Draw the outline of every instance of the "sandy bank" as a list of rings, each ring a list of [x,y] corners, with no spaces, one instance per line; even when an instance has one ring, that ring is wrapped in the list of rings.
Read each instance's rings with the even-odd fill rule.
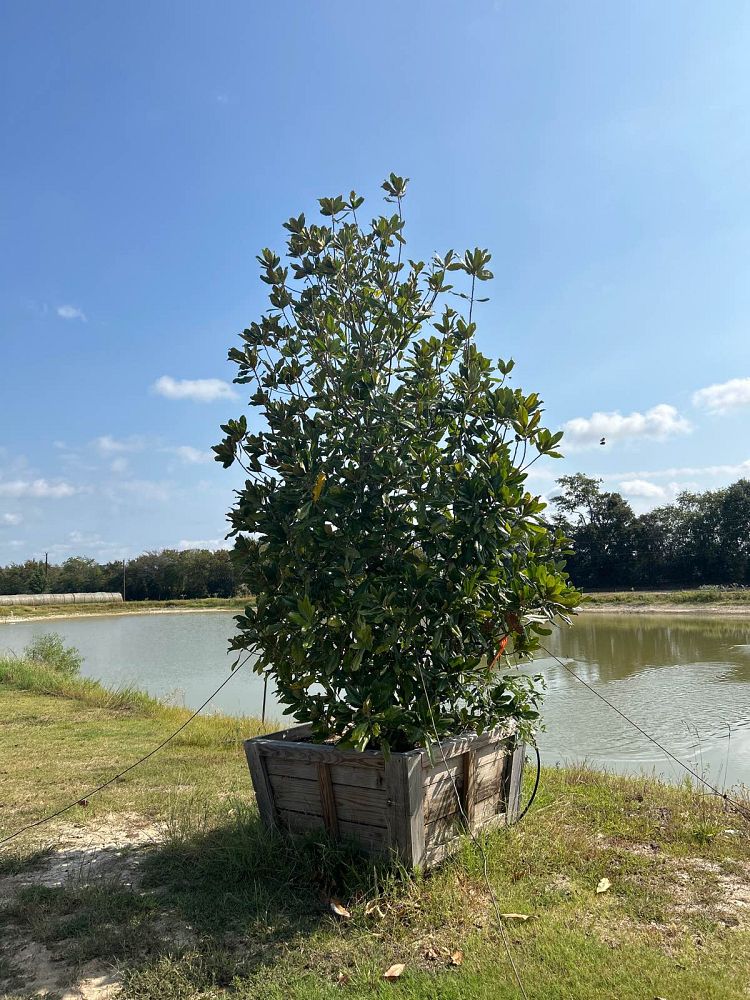
[[[224,607],[196,608],[174,608],[140,609],[117,611],[75,612],[62,611],[57,613],[21,616],[6,616],[0,617],[0,624],[18,624],[42,621],[110,617],[136,616],[143,615],[198,614],[206,613],[231,612],[241,613],[242,608],[228,606]]]
[[[695,617],[714,616],[750,618],[750,604],[692,604],[688,603],[680,604],[629,604],[612,603],[606,604],[587,605],[582,610],[582,614],[612,614],[635,615],[642,614],[691,616]]]

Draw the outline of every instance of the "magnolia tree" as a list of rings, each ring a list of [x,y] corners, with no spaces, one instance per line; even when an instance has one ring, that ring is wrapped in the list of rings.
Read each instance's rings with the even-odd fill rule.
[[[541,399],[508,385],[513,361],[492,362],[476,348],[478,286],[492,277],[487,250],[435,255],[429,264],[406,257],[402,206],[407,180],[392,174],[383,186],[393,210],[364,225],[359,218],[363,197],[320,198],[321,226],[301,216],[289,219],[286,262],[268,248],[257,257],[272,307],[241,334],[241,345],[228,353],[239,369],[234,382],[251,387],[250,403],[258,417],[249,425],[245,415],[222,426],[225,437],[213,450],[226,468],[238,461],[248,477],[229,516],[238,562],[255,601],[239,618],[232,648],[256,653],[255,670],[272,678],[286,714],[312,725],[313,738],[356,748],[409,749],[448,734],[481,730],[511,716],[526,724],[537,718],[539,693],[536,681],[511,669],[516,657],[529,657],[557,618],[565,619],[580,600],[563,569],[567,540],[544,520],[544,502],[526,490],[526,469],[541,456],[557,457],[561,435],[541,427]]]

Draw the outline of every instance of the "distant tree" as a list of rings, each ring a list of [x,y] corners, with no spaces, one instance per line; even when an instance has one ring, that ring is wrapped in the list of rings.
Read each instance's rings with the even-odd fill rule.
[[[56,584],[57,591],[61,593],[94,592],[102,590],[102,569],[94,559],[83,557],[70,557],[62,564],[57,575]]]
[[[211,554],[211,560],[208,568],[207,587],[209,595],[216,597],[230,597],[236,592],[237,584],[235,569],[230,553],[225,550],[217,550]]]
[[[644,589],[656,588],[683,583],[690,577],[681,560],[682,546],[680,527],[682,522],[677,507],[673,505],[664,505],[639,516],[633,524],[633,570],[631,585]]]
[[[603,588],[632,585],[636,569],[635,528],[635,516],[632,509],[619,493],[601,491],[600,481],[579,473],[556,480],[562,492],[551,499],[559,514],[555,520],[573,542],[573,555],[569,558],[568,567],[572,577],[581,586]]]
[[[720,528],[722,564],[720,575],[721,580],[729,583],[750,584],[750,481],[742,479],[723,491],[720,502],[721,507]]]
[[[26,578],[26,590],[31,594],[42,594],[45,590],[46,582],[44,569],[40,566],[35,566],[28,574]]]

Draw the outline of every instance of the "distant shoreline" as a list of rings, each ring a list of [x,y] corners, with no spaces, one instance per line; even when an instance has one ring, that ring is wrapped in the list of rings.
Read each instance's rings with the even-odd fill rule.
[[[750,603],[746,604],[702,604],[696,603],[641,604],[609,603],[586,605],[581,609],[581,613],[585,615],[593,614],[654,615],[665,615],[722,617],[750,618]]]
[[[651,593],[623,592],[590,596],[591,603],[585,603],[580,614],[664,615],[750,618],[750,592],[738,598],[728,591],[726,600],[718,599],[703,603],[704,591],[686,592],[675,592],[671,601],[667,593]],[[155,602],[135,602],[112,605],[41,605],[37,607],[25,606],[6,614],[0,612],[0,625],[17,624],[28,622],[142,615],[191,614],[215,612],[240,612],[253,598],[234,598]]]
[[[119,617],[125,615],[146,615],[218,612],[241,612],[252,599],[244,597],[224,599],[218,598],[196,599],[187,599],[183,601],[138,601],[113,604],[97,604],[18,606],[0,607],[0,624],[15,624],[36,621],[62,620],[95,617]]]

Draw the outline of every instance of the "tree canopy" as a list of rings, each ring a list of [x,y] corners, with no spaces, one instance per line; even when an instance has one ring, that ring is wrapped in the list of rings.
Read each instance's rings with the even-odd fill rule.
[[[402,206],[407,180],[392,174],[383,186],[392,210],[360,225],[361,196],[320,198],[321,225],[301,215],[288,219],[286,262],[270,248],[258,255],[261,279],[269,288],[270,309],[248,327],[229,354],[257,416],[252,428],[244,415],[225,424],[215,456],[227,467],[239,461],[248,477],[229,516],[237,555],[256,601],[239,620],[233,648],[257,653],[256,671],[271,674],[287,714],[312,723],[314,736],[362,749],[370,745],[402,749],[426,743],[436,727],[440,734],[483,728],[509,716],[536,718],[536,695],[529,677],[487,669],[499,649],[529,656],[556,617],[572,611],[579,599],[563,568],[566,539],[544,522],[544,503],[526,489],[526,466],[541,456],[556,457],[560,435],[543,428],[541,399],[509,384],[513,361],[490,361],[476,347],[478,288],[492,277],[487,249],[437,255],[428,263],[407,258]],[[257,539],[259,554],[244,551],[249,538]]]
[[[620,494],[602,490],[600,480],[579,473],[558,479],[559,492],[552,500],[557,512],[554,521],[571,539],[573,551],[567,564],[571,575],[581,587],[593,589],[641,588],[716,585],[750,585],[750,481],[743,479],[725,488],[701,493],[681,492],[673,502],[637,516]]]
[[[192,549],[183,551],[167,550],[148,552],[127,561],[125,576],[126,597],[130,600],[168,600],[184,598],[230,597],[243,590],[241,576],[234,567],[230,553],[224,549],[216,551]],[[0,594],[123,592],[123,566],[120,560],[100,564],[92,558],[71,556],[60,564],[46,564],[41,560],[30,560],[0,568]]]

